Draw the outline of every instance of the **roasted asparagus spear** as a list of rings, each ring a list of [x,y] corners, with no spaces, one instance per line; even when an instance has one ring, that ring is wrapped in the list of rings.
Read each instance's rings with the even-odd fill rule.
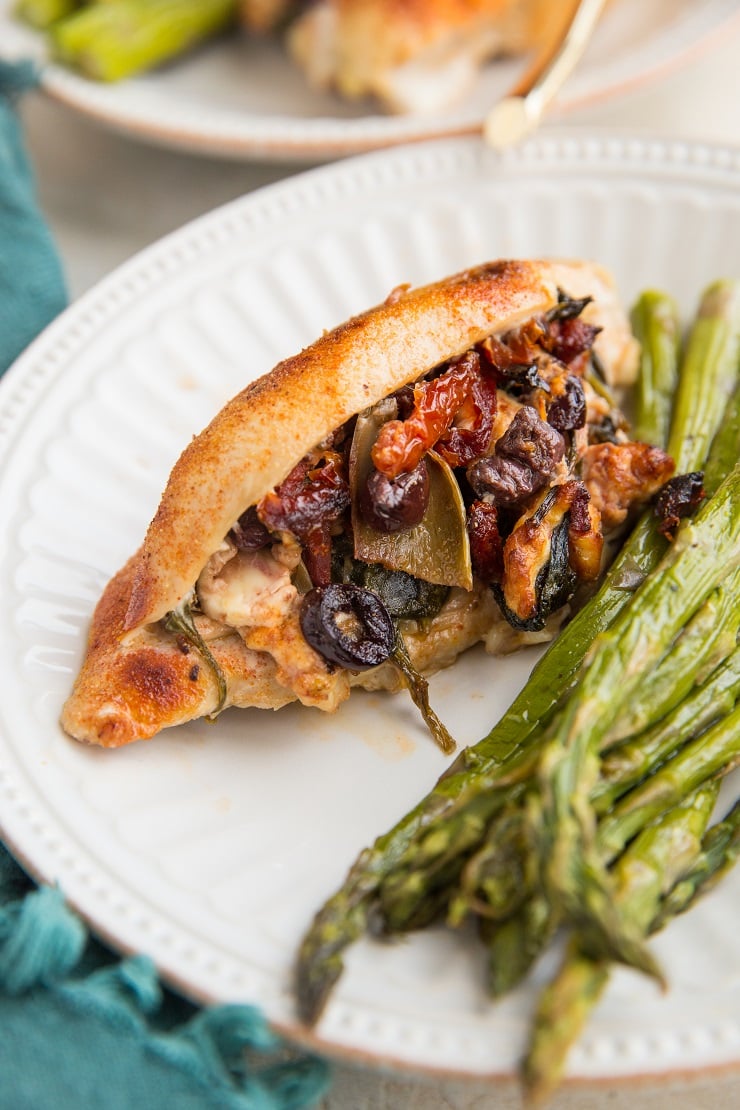
[[[407,881],[412,905],[427,893],[413,870],[420,859],[433,863],[440,884],[459,871],[462,858],[455,854],[473,851],[494,815],[523,794],[537,759],[525,747],[566,694],[595,634],[611,624],[633,595],[623,584],[627,568],[631,579],[646,576],[657,564],[667,545],[646,513],[597,594],[563,632],[536,667],[524,691],[489,735],[459,757],[427,798],[358,858],[342,887],[319,912],[301,947],[298,969],[299,1008],[306,1021],[316,1020],[336,979],[341,974],[343,949],[365,932],[381,886],[386,898]],[[740,329],[740,284],[722,283],[711,288],[702,300],[700,318],[691,333],[688,353],[682,371],[682,400],[671,438],[681,445],[681,464],[693,469],[702,464],[736,380]],[[441,843],[436,837],[445,816],[458,820],[457,830],[447,826]],[[423,916],[405,911],[398,916],[408,924],[422,924]],[[712,410],[691,400],[708,391],[713,399]],[[696,608],[712,590],[711,586],[697,601]],[[478,801],[481,786],[489,797]],[[673,638],[682,625],[674,621]]]
[[[647,937],[659,919],[662,898],[704,859],[703,838],[716,801],[717,786],[707,785],[683,799],[655,824],[648,827],[630,846],[617,863],[614,876],[615,899],[623,916],[630,916],[637,933]],[[571,940],[559,971],[540,997],[523,1071],[525,1087],[531,1101],[539,1102],[551,1094],[561,1078],[569,1049],[578,1036],[608,981],[609,961],[589,953],[583,937],[577,935]],[[716,853],[712,862],[718,869],[721,865]]]
[[[50,30],[51,49],[57,59],[93,79],[108,82],[118,81],[158,65],[232,26],[236,18],[236,0],[107,0],[103,3],[92,4],[53,24]]]
[[[678,382],[681,339],[681,327],[678,307],[674,299],[661,291],[649,290],[642,294],[635,305],[631,315],[633,331],[641,346],[641,364],[635,390],[635,408],[634,439],[665,447],[669,437],[673,399]]]
[[[82,0],[17,0],[14,9],[14,13],[18,18],[32,26],[44,31],[60,20],[70,15],[82,6]]]

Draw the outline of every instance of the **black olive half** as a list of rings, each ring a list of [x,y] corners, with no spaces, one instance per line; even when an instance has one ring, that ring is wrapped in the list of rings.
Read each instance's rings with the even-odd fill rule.
[[[395,631],[392,619],[378,595],[367,589],[348,583],[336,583],[311,589],[303,598],[300,616],[301,629],[307,642],[328,661],[353,670],[362,670],[378,665],[389,657],[394,647]]]
[[[254,551],[269,545],[272,541],[272,536],[267,528],[258,517],[256,507],[252,506],[242,514],[231,530],[230,537],[238,549],[246,551]]]

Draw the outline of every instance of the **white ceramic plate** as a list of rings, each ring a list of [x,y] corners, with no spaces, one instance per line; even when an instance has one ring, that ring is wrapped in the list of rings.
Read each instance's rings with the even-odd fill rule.
[[[613,268],[627,300],[649,284],[669,288],[689,313],[703,284],[722,274],[740,275],[740,151],[640,139],[560,137],[534,140],[501,158],[471,139],[439,142],[365,156],[293,178],[217,210],[142,253],[74,305],[30,348],[0,384],[0,583],[4,612],[0,654],[0,822],[4,836],[37,876],[60,884],[70,900],[117,948],[150,952],[165,977],[198,999],[257,1002],[277,1025],[296,1036],[290,972],[297,944],[313,913],[339,883],[355,855],[429,789],[445,765],[405,698],[357,695],[332,718],[313,710],[229,711],[214,725],[200,722],[117,752],[88,749],[65,738],[56,721],[82,652],[85,629],[103,583],[139,544],[169,470],[184,444],[243,383],[351,314],[379,300],[399,282],[430,280],[489,258],[528,255],[591,256]],[[397,945],[359,943],[316,1035],[325,1051],[480,1075],[512,1073],[523,1048],[533,983],[495,1007],[484,996],[480,953],[474,943],[437,930]],[[665,997],[637,975],[619,973],[572,1056],[570,1074],[602,1079],[740,1063],[740,954],[734,914],[740,883],[739,874],[654,942],[673,986]],[[434,703],[464,744],[481,738],[525,679],[532,657],[493,660],[475,651],[431,683]]]
[[[266,157],[290,160],[331,158],[408,141],[478,131],[489,108],[507,91],[521,70],[522,61],[496,61],[487,67],[466,101],[442,114],[408,117],[382,115],[372,103],[346,104],[334,96],[310,90],[281,47],[231,36],[155,73],[112,86],[96,84],[54,65],[46,67],[42,81],[47,93],[104,124],[161,145],[177,146],[196,152],[242,158]],[[739,14],[734,0],[613,0],[577,70],[562,93],[553,115],[562,115],[602,97],[615,95],[650,77],[659,76],[720,37],[730,21]],[[42,41],[9,18],[13,0],[0,0],[0,57],[25,53],[43,54]]]

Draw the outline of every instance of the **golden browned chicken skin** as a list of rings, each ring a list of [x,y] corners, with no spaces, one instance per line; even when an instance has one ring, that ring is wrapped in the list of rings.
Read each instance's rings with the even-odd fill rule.
[[[541,0],[318,0],[294,20],[288,34],[288,47],[312,84],[333,89],[349,99],[374,95],[393,111],[402,112],[433,112],[460,99],[468,90],[484,60],[500,54],[522,52],[537,46],[547,35],[553,6]]]
[[[342,468],[350,469],[361,422],[391,401],[403,437],[447,404],[449,411],[421,452],[448,497],[454,467],[466,467],[477,511],[467,510],[459,493],[459,540],[471,553],[466,564],[445,555],[441,571],[426,576],[443,590],[423,619],[400,612],[397,622],[413,666],[431,673],[480,640],[496,653],[551,636],[564,615],[566,596],[552,588],[548,609],[537,615],[540,587],[532,588],[557,534],[564,580],[590,581],[598,571],[601,548],[598,505],[589,499],[588,476],[576,473],[603,409],[597,403],[589,413],[585,352],[592,349],[611,383],[631,381],[639,354],[609,275],[598,266],[582,262],[498,261],[419,288],[398,287],[383,303],[343,324],[247,387],[189,444],[176,464],[142,545],[110,583],[97,606],[82,667],[62,714],[62,726],[76,739],[111,747],[152,736],[163,728],[217,712],[228,705],[278,708],[293,700],[332,711],[354,686],[395,689],[404,684],[390,661],[363,670],[333,661],[307,634],[301,615],[306,594],[329,583],[329,557],[358,527],[348,527],[350,501]],[[305,493],[334,499],[334,513],[301,523]],[[342,557],[353,572],[376,561],[356,548]],[[629,496],[636,503],[645,492],[637,480]],[[253,527],[266,533],[256,544],[248,534]],[[394,563],[379,555],[378,566],[393,570]]]

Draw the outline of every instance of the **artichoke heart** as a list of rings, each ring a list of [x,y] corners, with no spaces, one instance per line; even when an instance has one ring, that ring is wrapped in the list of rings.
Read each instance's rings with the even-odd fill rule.
[[[465,508],[461,492],[451,468],[430,449],[424,456],[428,468],[430,488],[428,505],[420,523],[403,531],[392,533],[380,532],[365,521],[359,507],[360,493],[372,469],[371,451],[382,425],[395,415],[395,402],[387,399],[359,416],[354,433],[350,457],[350,482],[355,558],[370,563],[377,563],[391,570],[399,570],[434,584],[472,589],[472,571]]]
[[[522,631],[538,631],[544,627],[549,616],[568,601],[576,587],[576,576],[570,566],[569,553],[569,512],[567,500],[561,494],[565,487],[557,486],[549,490],[531,515],[520,520],[510,538],[509,543],[520,535],[524,537],[524,544],[518,552],[509,553],[510,571],[505,585],[493,584],[492,589],[504,616],[513,627]]]

